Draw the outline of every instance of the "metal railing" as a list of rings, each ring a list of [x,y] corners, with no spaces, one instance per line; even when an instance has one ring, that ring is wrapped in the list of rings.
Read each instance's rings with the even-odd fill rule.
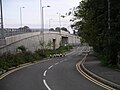
[[[20,29],[14,28],[4,28],[4,37],[8,37],[21,34],[33,32],[39,32],[43,30],[40,29],[30,29],[18,28]],[[45,29],[45,31],[48,31],[48,29]]]

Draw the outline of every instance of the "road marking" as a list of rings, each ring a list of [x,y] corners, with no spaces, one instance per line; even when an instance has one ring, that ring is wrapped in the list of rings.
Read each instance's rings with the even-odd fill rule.
[[[54,66],[52,64],[48,69],[50,69]]]
[[[46,86],[48,90],[53,90],[47,85],[49,84],[47,84],[45,79],[43,79],[43,82],[45,86]]]
[[[63,61],[60,61],[61,64]]]
[[[66,61],[67,61],[67,59],[63,60]]]
[[[27,65],[17,68],[14,69],[5,73],[0,76],[0,80],[12,73],[21,69],[32,65],[34,64],[27,64]]]
[[[44,76],[46,76],[47,71],[46,69],[43,75]]]
[[[82,64],[82,61],[84,61],[86,57],[86,55],[80,62],[76,64],[76,67],[79,72],[79,73],[92,82],[108,90],[115,90],[115,89],[109,86],[104,84],[93,78],[87,74],[81,69],[80,64]]]
[[[58,62],[53,65],[55,65],[59,64],[59,62]]]
[[[4,78],[10,74],[11,74],[21,69],[23,69],[30,66],[40,63],[46,62],[49,61],[48,58],[47,60],[37,61],[31,64],[32,63],[28,64],[24,65],[26,66],[21,66],[15,69],[9,71],[1,75],[0,76],[0,80]]]

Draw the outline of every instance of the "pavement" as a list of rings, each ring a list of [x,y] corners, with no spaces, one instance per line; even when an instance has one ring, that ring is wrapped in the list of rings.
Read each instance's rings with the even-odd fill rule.
[[[101,80],[104,82],[108,81],[108,83],[111,82],[109,83],[113,82],[111,83],[116,85],[115,88],[116,86],[118,87],[116,88],[120,90],[120,71],[116,70],[114,70],[103,65],[101,63],[94,55],[88,55],[84,63],[85,68],[94,74],[103,78],[105,80]],[[94,75],[93,76],[94,78]]]

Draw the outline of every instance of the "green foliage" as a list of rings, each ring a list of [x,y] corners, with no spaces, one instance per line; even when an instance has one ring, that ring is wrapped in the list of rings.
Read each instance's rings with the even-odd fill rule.
[[[59,44],[61,48],[63,45],[64,47],[63,41],[62,43],[62,39]]]
[[[112,28],[108,29],[108,0],[85,0],[81,1],[79,6],[76,8],[75,13],[75,21],[73,25],[72,26],[73,28],[78,30],[79,31],[79,35],[88,43],[89,43],[89,45],[93,46],[95,52],[99,53],[99,55],[102,55],[103,59],[103,61],[109,65],[110,64],[117,64],[117,54],[120,50],[120,7],[120,1],[118,0],[110,0],[110,15],[111,13],[110,22],[111,27]],[[105,56],[105,60],[104,58]]]
[[[47,44],[48,49],[51,49],[52,48],[52,44],[53,44],[51,40],[49,40]]]
[[[16,67],[20,65],[21,64],[32,62],[36,61],[41,60],[44,58],[49,57],[51,55],[55,54],[64,53],[70,49],[72,49],[72,45],[71,47],[70,45],[68,49],[68,46],[64,47],[60,47],[59,49],[55,50],[50,50],[46,49],[46,50],[39,49],[37,50],[33,53],[29,51],[26,51],[25,47],[24,46],[20,46],[19,49],[23,52],[21,52],[14,54],[9,53],[5,53],[1,55],[0,56],[0,71],[9,70],[9,68],[14,67]]]
[[[70,49],[73,49],[73,46],[68,45],[66,46],[61,46],[56,50],[58,54],[59,53],[64,53],[68,51],[70,51]]]

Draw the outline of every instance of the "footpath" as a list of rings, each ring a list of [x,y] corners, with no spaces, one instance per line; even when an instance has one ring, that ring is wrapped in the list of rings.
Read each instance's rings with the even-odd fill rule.
[[[88,55],[86,59],[85,60],[84,65],[86,69],[93,73],[93,78],[95,73],[96,75],[102,77],[104,79],[106,79],[104,80],[102,80],[102,81],[106,83],[106,81],[107,79],[108,82],[107,83],[109,83],[109,80],[111,82],[114,84],[116,84],[119,89],[120,90],[120,71],[111,69],[111,68],[106,67],[103,65],[102,65],[100,61],[96,59],[98,58],[94,57],[94,55]],[[98,80],[101,80],[101,79],[97,77]]]

